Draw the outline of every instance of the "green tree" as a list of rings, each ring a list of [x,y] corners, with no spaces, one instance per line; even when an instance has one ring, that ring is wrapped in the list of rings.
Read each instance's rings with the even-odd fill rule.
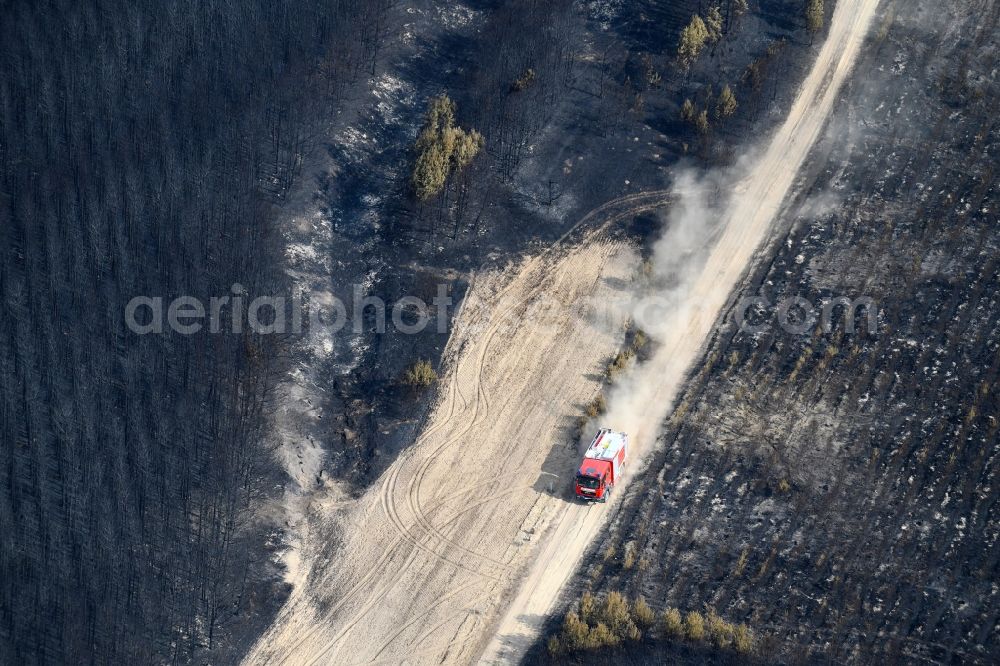
[[[418,152],[425,150],[431,145],[439,142],[439,135],[445,130],[452,127],[454,123],[455,104],[446,94],[431,99],[429,108],[425,118],[425,122],[415,146]]]
[[[612,591],[607,596],[600,611],[600,622],[606,625],[619,637],[634,640],[638,639],[638,631],[631,617],[627,600],[622,594],[616,591]]]
[[[438,377],[429,361],[425,360],[418,360],[405,370],[403,377],[404,384],[413,387],[427,387],[434,383]]]
[[[563,621],[562,635],[559,641],[562,647],[570,651],[588,649],[590,645],[590,629],[586,623],[573,611],[568,611]]]
[[[416,154],[411,180],[414,192],[419,200],[425,201],[442,190],[450,174],[466,167],[480,151],[484,143],[483,136],[474,130],[466,131],[454,125],[455,105],[445,94],[432,99],[421,131],[414,146]]]
[[[591,628],[587,640],[589,649],[608,646],[615,646],[621,643],[621,638],[606,625],[603,623],[599,623]]]
[[[666,636],[674,638],[679,638],[683,636],[684,630],[682,616],[678,609],[674,608],[667,608],[663,614],[663,625]]]
[[[806,11],[806,22],[809,33],[813,36],[823,29],[825,18],[824,0],[807,0]]]
[[[731,7],[731,10],[734,16],[738,18],[743,15],[747,12],[749,8],[747,0],[733,0]]]
[[[651,87],[656,87],[663,81],[661,76],[654,66],[652,59],[649,54],[645,54],[642,59],[646,82]]]
[[[738,104],[736,98],[729,85],[726,85],[721,92],[716,105],[716,116],[719,118],[726,118],[730,116],[736,111]]]
[[[448,155],[443,146],[437,142],[433,142],[418,154],[412,176],[412,184],[417,197],[422,201],[427,200],[442,189],[446,181],[448,173]]]
[[[632,613],[635,624],[646,631],[655,624],[656,617],[654,612],[650,607],[643,597],[639,596],[635,601],[632,608]]]
[[[678,62],[684,69],[688,69],[693,62],[699,57],[710,35],[704,22],[699,15],[693,15],[691,20],[682,32],[677,51]]]
[[[703,616],[696,611],[692,611],[686,614],[684,622],[685,628],[685,633],[688,639],[695,642],[701,642],[705,637],[705,625]]]
[[[687,122],[691,122],[694,118],[696,111],[693,102],[689,99],[686,98],[681,108],[680,115],[681,119]]]
[[[706,15],[704,23],[708,32],[708,39],[714,43],[719,41],[722,37],[723,19],[721,11],[718,6],[712,6]]]
[[[468,165],[480,151],[484,144],[484,138],[480,133],[473,129],[466,132],[459,130],[455,140],[452,155],[454,165],[456,169],[462,169]]]
[[[733,646],[736,651],[741,654],[748,654],[753,650],[754,644],[753,636],[749,628],[744,624],[740,624],[735,627],[733,637]]]
[[[512,92],[519,92],[524,90],[533,84],[536,78],[536,74],[533,68],[528,68],[525,72],[512,83],[511,88]]]
[[[587,416],[592,419],[605,413],[607,406],[606,399],[603,394],[598,394],[591,402],[587,404],[584,411]]]
[[[695,127],[699,134],[703,135],[707,135],[710,129],[707,110],[703,110],[700,114],[697,115],[694,121]]]
[[[582,596],[580,602],[580,616],[583,621],[589,624],[595,620],[597,609],[597,603],[595,597],[587,590]]]
[[[719,648],[727,648],[732,641],[735,627],[721,618],[714,610],[709,612],[706,619],[707,633]]]

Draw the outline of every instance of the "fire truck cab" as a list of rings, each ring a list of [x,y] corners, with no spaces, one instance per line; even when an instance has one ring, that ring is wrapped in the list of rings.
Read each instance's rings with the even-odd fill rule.
[[[575,482],[575,496],[588,501],[606,502],[614,486],[620,478],[627,455],[628,441],[627,434],[607,429],[601,429],[597,434],[587,450],[577,472]]]

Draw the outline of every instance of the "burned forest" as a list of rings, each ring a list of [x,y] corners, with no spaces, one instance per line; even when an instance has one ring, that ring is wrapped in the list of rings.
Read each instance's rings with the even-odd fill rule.
[[[911,3],[886,13],[859,68],[868,73],[849,84],[807,166],[799,194],[784,208],[785,223],[739,289],[670,419],[648,468],[633,486],[608,540],[594,545],[567,601],[579,610],[581,594],[598,606],[609,593],[643,601],[655,616],[644,639],[623,645],[617,658],[624,663],[871,663],[991,663],[997,658],[997,485],[1000,345],[998,300],[997,153],[996,9],[972,3],[942,13],[927,3]],[[776,306],[787,296],[810,298],[786,312],[793,329],[779,327]],[[687,615],[725,619],[693,640]],[[734,644],[733,624],[756,636],[756,648]],[[583,651],[578,663],[606,663],[606,651]],[[827,321],[820,321],[821,305],[846,296]],[[951,23],[955,41],[933,41]],[[565,631],[561,618],[550,626],[553,637]],[[743,330],[736,322],[745,315],[754,330]],[[535,658],[549,660],[540,643]]]
[[[359,9],[352,4],[246,5],[236,14],[224,3],[163,4],[43,2],[9,4],[3,8],[0,95],[0,203],[3,377],[0,524],[3,534],[0,662],[9,663],[176,663],[189,661],[197,646],[211,650],[247,630],[241,618],[271,594],[267,551],[250,509],[275,484],[275,468],[262,427],[268,389],[282,362],[275,336],[135,336],[125,327],[124,307],[133,296],[217,295],[240,283],[250,293],[266,292],[282,283],[273,212],[297,176],[316,107],[330,101],[375,58],[378,5]],[[336,70],[316,72],[317,55],[339,48]]]
[[[990,664],[999,661],[998,462],[1000,451],[1000,303],[998,4],[997,0],[393,0],[13,1],[0,6],[0,664]]]

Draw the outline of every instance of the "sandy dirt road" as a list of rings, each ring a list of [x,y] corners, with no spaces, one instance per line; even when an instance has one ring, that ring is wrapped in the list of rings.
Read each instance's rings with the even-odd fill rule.
[[[696,361],[726,303],[758,249],[762,246],[799,170],[829,116],[839,92],[853,66],[872,21],[879,0],[838,0],[830,31],[810,73],[802,85],[786,121],[736,185],[722,222],[721,232],[703,267],[686,287],[685,306],[652,333],[660,344],[656,355],[630,378],[627,395],[612,395],[606,422],[612,427],[630,432],[639,452],[653,442],[689,370]],[[588,545],[598,536],[607,511],[588,511],[585,507],[566,505],[543,543],[540,554],[513,603],[508,608],[480,661],[493,664],[516,662],[537,635],[546,616],[553,611],[561,588],[571,575]]]
[[[624,314],[613,308],[635,271],[635,252],[594,233],[564,250],[570,231],[553,249],[510,270],[478,276],[457,317],[446,352],[439,399],[422,435],[359,501],[347,503],[311,496],[294,591],[283,611],[246,659],[249,664],[494,663],[515,662],[534,638],[587,547],[597,535],[612,506],[586,506],[565,500],[577,452],[566,446],[570,423],[599,388],[600,370],[620,344]],[[736,188],[715,247],[689,290],[691,308],[659,332],[660,352],[633,377],[640,389],[624,401],[612,402],[608,423],[631,431],[637,444],[648,446],[732,291],[765,237],[853,64],[878,0],[839,0],[827,40],[784,125]],[[672,195],[668,190],[630,195],[605,204],[580,220],[576,227],[598,228],[666,204]]]
[[[310,497],[293,594],[276,621],[247,657],[250,664],[409,663],[470,662],[477,657],[502,611],[525,576],[539,538],[570,504],[566,500],[576,456],[567,434],[582,407],[599,389],[601,372],[623,337],[625,311],[615,306],[635,273],[638,257],[630,247],[606,239],[599,230],[622,219],[665,205],[670,193],[661,190],[626,196],[598,207],[573,226],[597,230],[565,250],[572,229],[551,250],[510,269],[477,276],[456,317],[446,351],[438,402],[421,436],[358,502]]]

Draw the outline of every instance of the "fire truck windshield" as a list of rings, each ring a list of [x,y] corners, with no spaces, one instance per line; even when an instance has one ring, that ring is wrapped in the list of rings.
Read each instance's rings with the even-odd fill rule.
[[[590,489],[597,489],[600,484],[600,480],[598,478],[577,474],[577,480],[578,484],[582,487]]]

